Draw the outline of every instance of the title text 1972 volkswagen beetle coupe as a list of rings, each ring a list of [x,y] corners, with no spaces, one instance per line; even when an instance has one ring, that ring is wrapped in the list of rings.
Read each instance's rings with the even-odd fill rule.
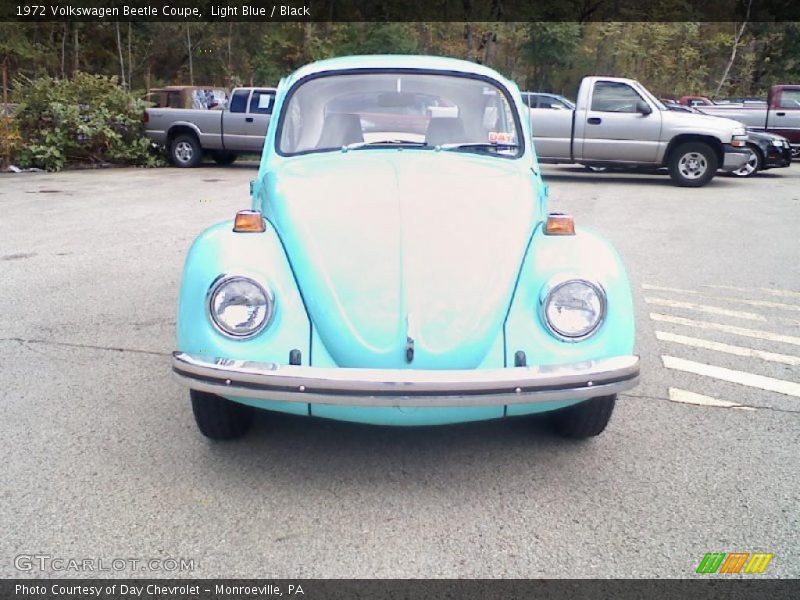
[[[387,425],[433,425],[550,412],[556,431],[571,437],[595,436],[607,426],[618,393],[637,384],[640,360],[633,353],[634,327],[631,293],[624,269],[611,246],[592,232],[575,230],[571,217],[547,213],[547,189],[540,176],[525,105],[516,86],[489,68],[454,59],[399,56],[363,56],[328,60],[305,66],[280,83],[249,210],[200,234],[188,252],[180,291],[174,371],[188,387],[200,432],[213,439],[235,438],[247,430],[255,409]]]

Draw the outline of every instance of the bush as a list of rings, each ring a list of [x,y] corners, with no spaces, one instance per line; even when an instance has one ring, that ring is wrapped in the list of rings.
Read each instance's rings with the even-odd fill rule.
[[[20,103],[15,119],[21,138],[21,143],[17,153],[17,160],[22,167],[38,167],[53,171],[62,169],[66,164],[100,164],[104,163],[155,166],[161,160],[150,152],[150,141],[145,137],[142,119],[145,103],[118,85],[116,77],[77,73],[72,80],[47,78],[19,81],[15,87]]]
[[[11,116],[7,116],[0,114],[0,165],[7,166],[6,161],[7,156],[13,159],[21,143],[21,138],[15,121]]]

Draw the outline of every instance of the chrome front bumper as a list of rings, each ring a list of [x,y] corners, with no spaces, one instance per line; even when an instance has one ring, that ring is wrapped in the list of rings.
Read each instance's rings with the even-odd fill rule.
[[[610,395],[632,388],[638,383],[639,358],[633,355],[567,364],[476,370],[426,370],[327,368],[284,365],[217,358],[173,352],[172,368],[177,377],[192,389],[228,396],[278,401],[355,406],[414,407],[484,406],[588,399],[592,397]]]
[[[724,172],[728,172],[737,170],[746,164],[749,158],[749,151],[745,148],[736,148],[729,146],[725,146],[723,165],[719,168]]]

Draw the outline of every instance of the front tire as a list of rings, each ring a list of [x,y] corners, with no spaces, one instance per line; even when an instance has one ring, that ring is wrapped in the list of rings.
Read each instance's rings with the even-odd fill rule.
[[[564,437],[576,439],[583,439],[596,436],[604,431],[612,415],[616,400],[616,395],[596,397],[557,411],[551,415],[551,421],[554,431]]]
[[[251,407],[228,400],[214,394],[190,389],[190,396],[196,424],[203,435],[214,440],[229,440],[241,437],[249,430],[255,413]]]
[[[180,168],[189,168],[197,166],[202,160],[202,149],[199,142],[195,136],[190,134],[178,134],[172,141],[170,145],[170,159],[173,165]]]
[[[747,163],[740,168],[730,172],[731,175],[744,178],[747,177],[751,177],[763,169],[763,159],[759,150],[752,146],[748,146],[749,154]]]
[[[701,142],[689,142],[680,145],[671,153],[668,164],[670,176],[675,184],[682,187],[700,187],[706,185],[714,176],[719,166],[719,161],[715,152],[708,144]]]

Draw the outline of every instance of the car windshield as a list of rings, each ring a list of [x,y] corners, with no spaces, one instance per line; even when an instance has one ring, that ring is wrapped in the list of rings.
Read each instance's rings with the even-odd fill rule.
[[[354,74],[339,74],[316,77],[299,84],[290,94],[284,106],[278,141],[278,152],[287,155],[315,152],[380,148],[405,147],[426,150],[438,149],[491,154],[506,157],[520,156],[522,149],[519,125],[506,92],[492,83],[469,76],[385,71]]]

